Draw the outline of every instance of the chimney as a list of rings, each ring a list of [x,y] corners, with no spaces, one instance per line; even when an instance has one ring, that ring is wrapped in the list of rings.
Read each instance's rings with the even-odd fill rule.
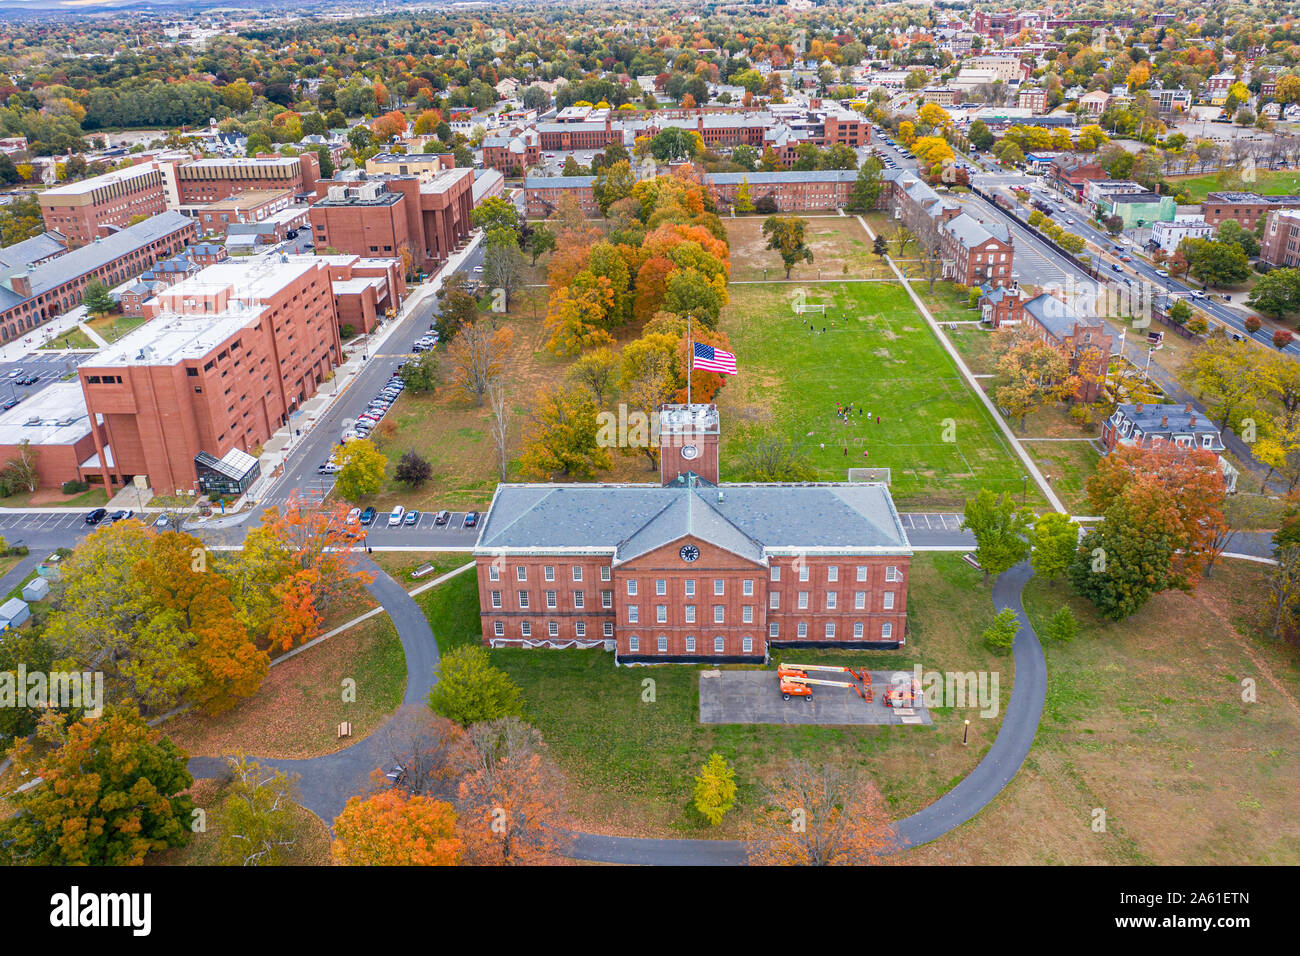
[[[1162,416],[1161,428],[1168,428],[1168,416]]]
[[[1192,413],[1193,409],[1192,403],[1188,402],[1185,406],[1185,413],[1190,414]]]
[[[1144,406],[1143,403],[1137,403],[1136,408],[1136,413],[1141,414],[1143,411]]]
[[[1193,415],[1190,420],[1190,427],[1195,427],[1197,423],[1197,419],[1195,415]]]

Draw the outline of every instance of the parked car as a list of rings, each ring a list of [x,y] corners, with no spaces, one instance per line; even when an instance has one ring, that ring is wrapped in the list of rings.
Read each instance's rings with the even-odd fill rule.
[[[0,406],[0,408],[6,411],[15,407],[19,402],[21,400],[15,397],[9,399]]]
[[[100,507],[88,513],[85,517],[85,523],[92,526],[97,525],[105,518],[108,513],[106,508]]]
[[[474,527],[476,526],[479,519],[479,512],[475,511],[471,511],[466,514],[463,526],[467,528]]]
[[[1207,297],[1205,292],[1202,290],[1198,290],[1194,289],[1190,291],[1190,296],[1195,299],[1204,299]]]
[[[412,509],[406,513],[403,523],[407,526],[413,526],[419,523],[421,514],[418,510]]]
[[[360,523],[364,526],[369,526],[373,524],[377,514],[376,509],[372,506],[368,506],[361,512]]]
[[[172,524],[171,519],[166,515],[161,515],[153,524],[155,530],[162,531],[168,530]]]
[[[451,516],[449,511],[441,510],[435,516],[435,525],[446,525],[449,521]]]
[[[398,505],[393,508],[388,518],[388,527],[394,527],[402,525],[405,514],[405,510],[403,506]]]
[[[1169,278],[1169,272],[1166,270],[1160,269],[1156,270],[1156,274],[1160,277],[1165,278]]]
[[[318,466],[317,471],[318,474],[327,475],[337,474],[341,469],[339,465],[334,460],[330,460]]]
[[[357,524],[359,521],[363,511],[359,508],[354,508],[350,510],[345,519],[345,524]]]
[[[132,518],[135,512],[131,509],[120,509],[112,513],[105,519],[107,523],[111,523]]]

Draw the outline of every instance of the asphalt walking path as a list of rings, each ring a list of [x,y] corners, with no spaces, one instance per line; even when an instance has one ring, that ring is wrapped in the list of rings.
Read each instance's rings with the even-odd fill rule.
[[[1014,644],[1015,680],[1002,725],[989,753],[962,782],[929,807],[895,824],[901,848],[916,846],[938,838],[973,817],[998,795],[1017,773],[1033,743],[1045,698],[1047,676],[1043,651],[1021,605],[1021,590],[1032,573],[1026,562],[998,577],[993,587],[993,604],[998,611],[1009,606],[1017,612],[1021,627]],[[382,724],[372,735],[336,753],[305,759],[254,758],[261,764],[299,776],[299,802],[331,824],[351,797],[370,790],[370,774],[390,761]],[[576,832],[566,851],[571,858],[596,862],[644,865],[740,865],[746,862],[745,846],[738,841],[634,838]],[[367,589],[391,616],[405,652],[409,672],[403,704],[423,703],[433,683],[440,658],[436,640],[423,613],[410,594],[368,559],[362,564],[376,576]],[[195,778],[224,777],[228,769],[223,757],[193,757],[187,766]]]

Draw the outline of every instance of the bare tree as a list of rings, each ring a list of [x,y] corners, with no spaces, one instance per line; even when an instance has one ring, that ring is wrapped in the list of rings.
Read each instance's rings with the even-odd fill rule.
[[[467,741],[463,732],[454,722],[435,715],[426,704],[403,704],[382,730],[383,751],[388,765],[373,772],[372,778],[377,785],[397,784],[412,795],[428,794],[432,792],[452,793],[450,783],[464,767],[468,757]]]
[[[1269,579],[1268,588],[1270,605],[1273,611],[1273,616],[1270,631],[1274,638],[1280,638],[1293,622],[1295,617],[1297,600],[1300,596],[1300,546],[1288,545],[1275,550],[1275,557],[1278,563]]]
[[[504,371],[506,355],[513,340],[513,331],[508,327],[493,329],[488,322],[476,321],[462,326],[446,352],[451,384],[466,397],[481,405],[490,387]]]
[[[504,386],[498,381],[490,386],[488,394],[492,415],[492,433],[498,456],[499,481],[507,481],[509,463],[508,442],[510,418],[510,409]]]

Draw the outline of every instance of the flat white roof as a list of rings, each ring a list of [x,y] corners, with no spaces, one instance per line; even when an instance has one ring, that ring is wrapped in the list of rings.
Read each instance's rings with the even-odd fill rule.
[[[26,439],[34,446],[72,444],[90,433],[90,421],[83,393],[79,381],[53,383],[8,411],[0,413],[0,445],[17,445]]]
[[[124,169],[111,171],[98,176],[76,182],[53,187],[43,191],[38,195],[49,196],[64,196],[85,194],[103,186],[130,180],[156,171],[152,163],[146,162]]]

